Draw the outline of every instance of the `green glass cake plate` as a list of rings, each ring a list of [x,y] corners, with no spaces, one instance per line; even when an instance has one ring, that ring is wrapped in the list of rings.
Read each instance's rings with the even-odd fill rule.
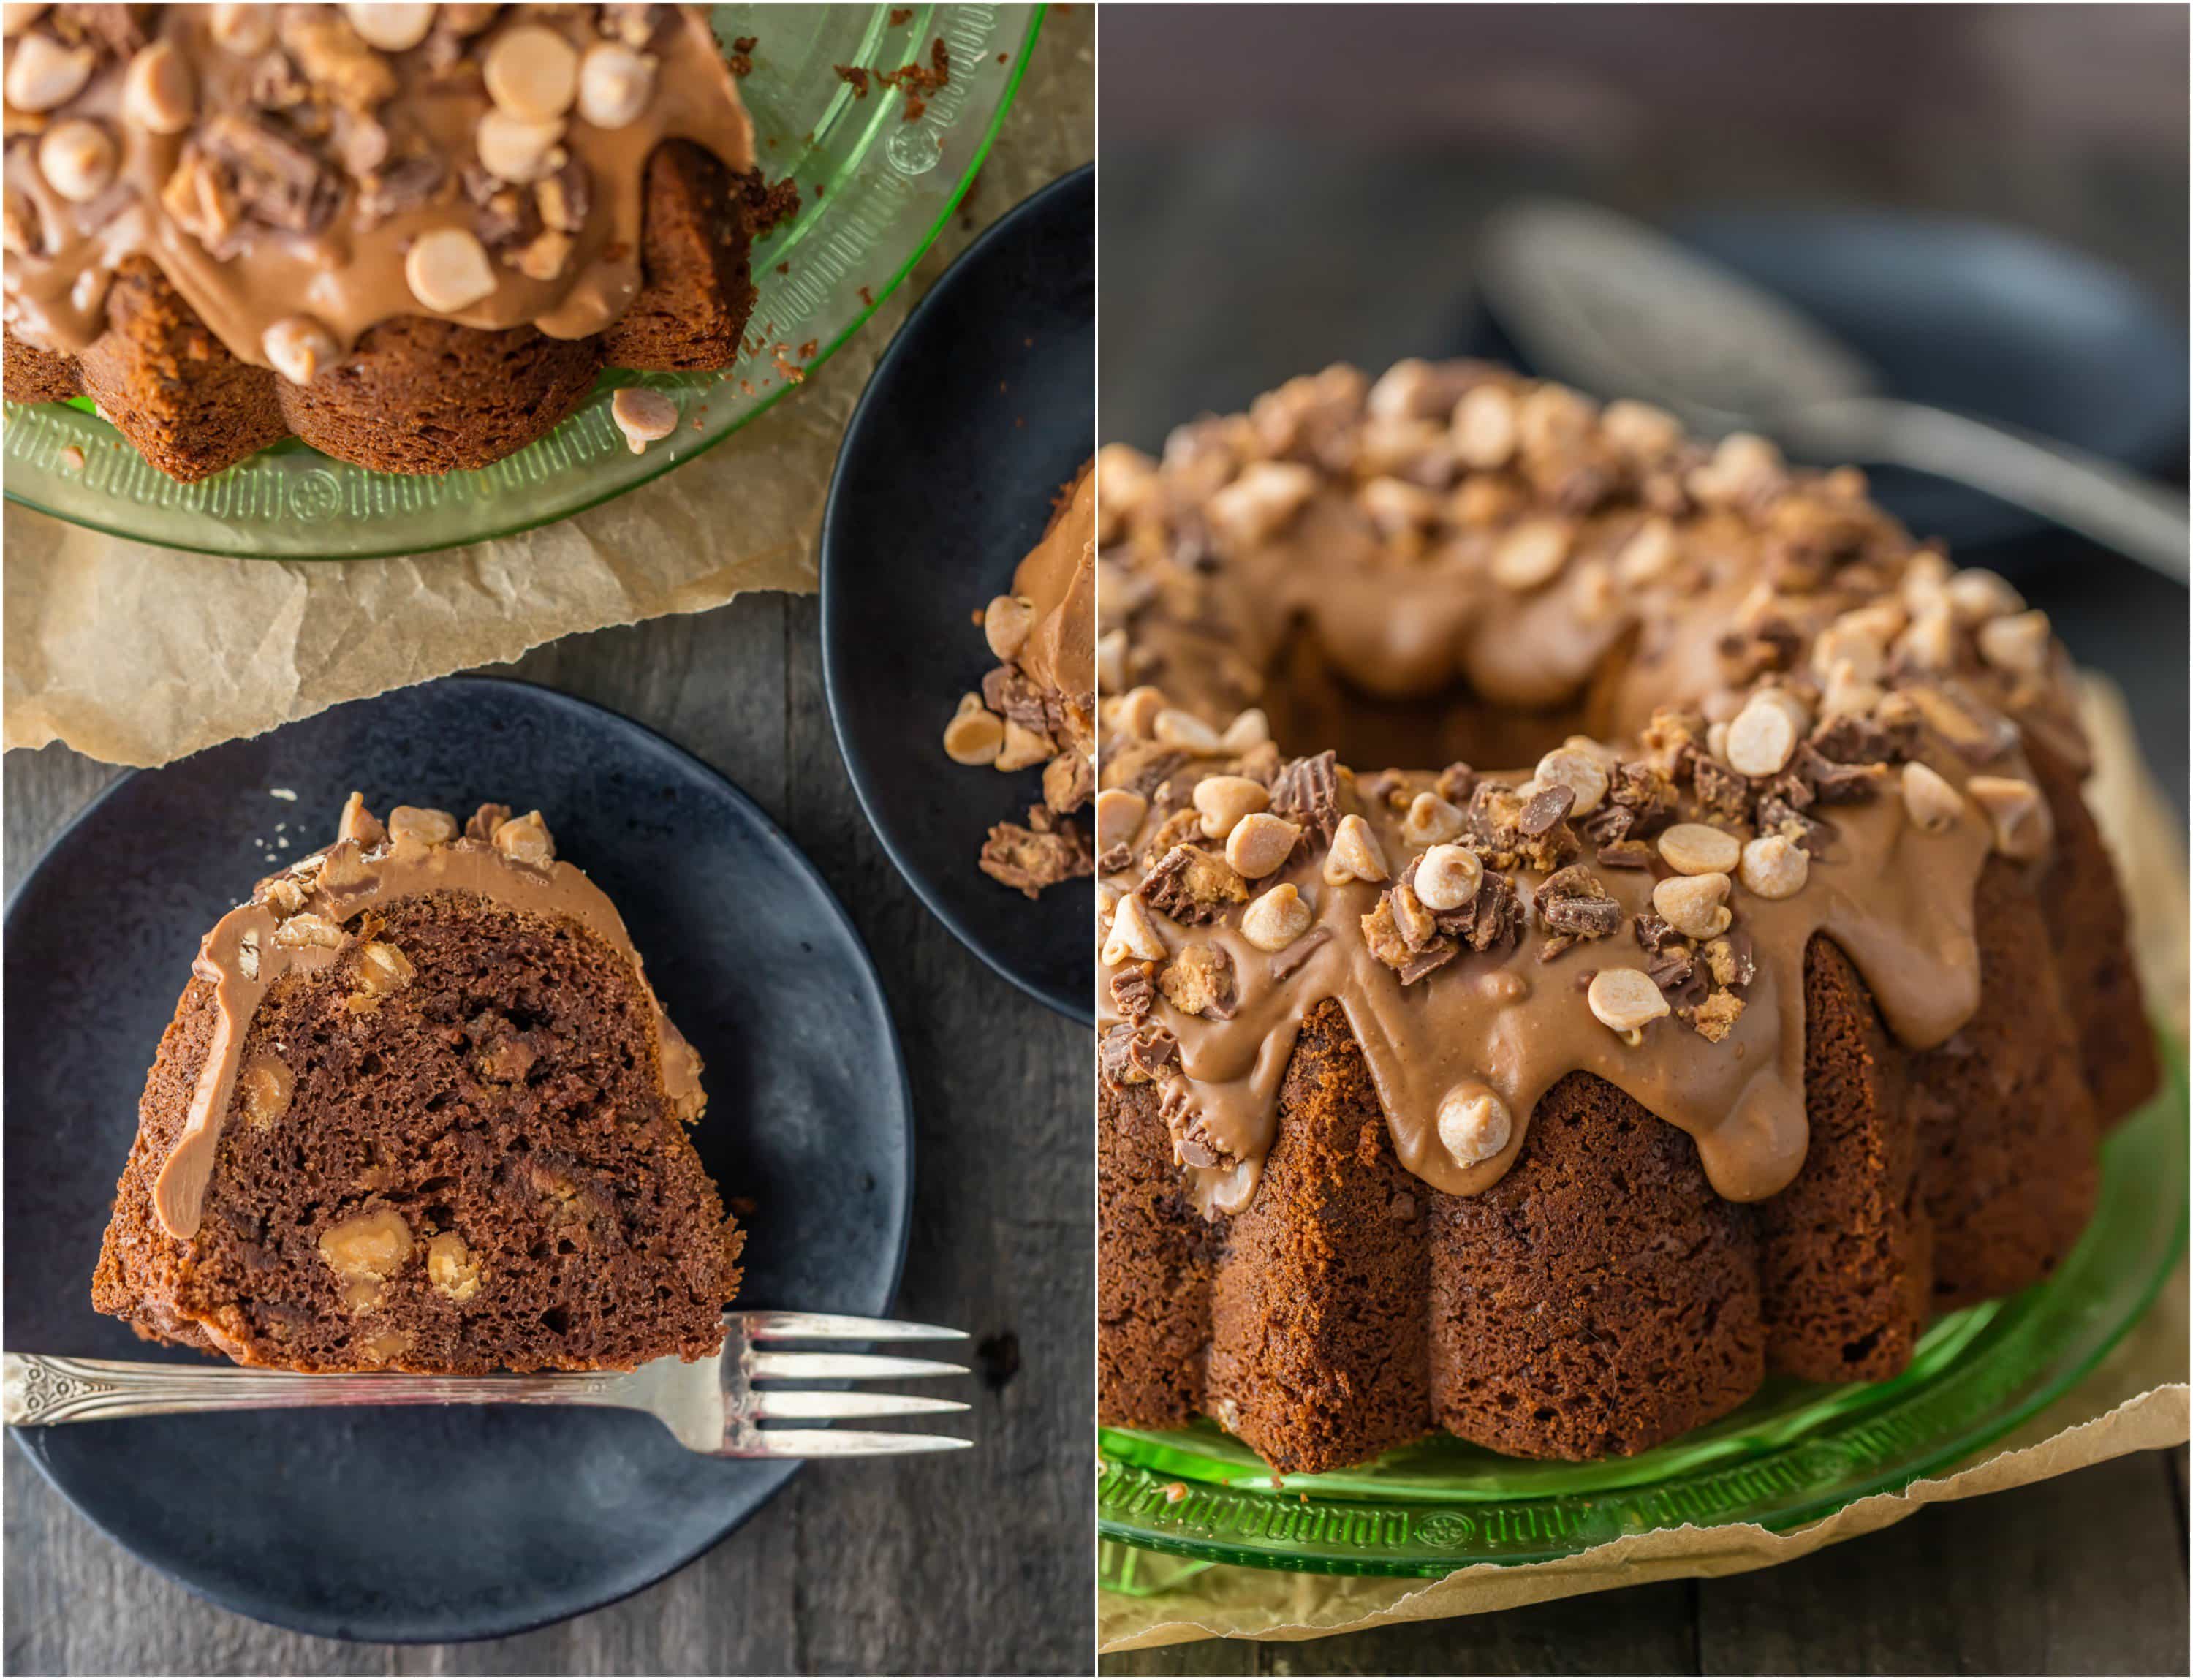
[[[1778,1381],[1721,1422],[1632,1459],[1566,1465],[1510,1459],[1440,1436],[1346,1471],[1277,1478],[1254,1454],[1207,1422],[1182,1431],[1102,1431],[1098,1499],[1103,1585],[1131,1593],[1151,1594],[1213,1562],[1330,1574],[1440,1576],[1468,1564],[1543,1562],[1654,1528],[1743,1522],[1791,1529],[1955,1464],[2013,1430],[2087,1374],[2149,1307],[2184,1248],[2187,1224],[2187,1079],[2181,1050],[2166,1038],[2164,1088],[2104,1144],[2100,1206],[2074,1253],[2051,1278],[2018,1296],[1949,1316],[1931,1327],[1910,1370],[1889,1382],[1835,1387]]]
[[[757,245],[753,263],[758,298],[741,361],[723,374],[604,374],[582,409],[541,441],[484,470],[420,478],[376,473],[333,460],[291,439],[198,485],[178,485],[146,464],[87,403],[7,405],[0,450],[8,497],[73,523],[146,542],[249,559],[352,559],[427,551],[510,534],[573,515],[660,475],[753,421],[837,350],[903,279],[940,232],[980,168],[1025,70],[1044,9],[1041,5],[717,5],[711,21],[723,43],[754,37],[752,72],[741,81],[765,177],[793,179],[803,191],[799,214]],[[612,391],[637,382],[661,391],[679,405],[681,423],[671,438],[634,456],[608,416]],[[903,96],[879,86],[858,97],[836,67],[926,65],[939,38],[948,54],[949,79],[909,122]]]

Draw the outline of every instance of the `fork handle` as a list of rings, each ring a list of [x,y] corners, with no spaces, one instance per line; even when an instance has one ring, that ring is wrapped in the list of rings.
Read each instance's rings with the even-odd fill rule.
[[[561,1373],[546,1376],[444,1377],[404,1374],[312,1375],[9,1353],[0,1356],[0,1420],[10,1425],[39,1425],[162,1414],[335,1406],[471,1403],[627,1406],[623,1373]]]

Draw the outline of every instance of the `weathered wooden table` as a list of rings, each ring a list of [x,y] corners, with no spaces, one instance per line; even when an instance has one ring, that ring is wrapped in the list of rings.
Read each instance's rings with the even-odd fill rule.
[[[5,1455],[5,1668],[9,1674],[598,1674],[1086,1672],[1091,1648],[1091,1188],[1087,1034],[997,979],[929,916],[874,841],[845,774],[823,702],[815,599],[752,593],[715,612],[573,638],[532,653],[511,673],[599,702],[667,736],[741,784],[810,857],[845,906],[879,966],[908,1065],[917,1116],[916,1201],[899,1315],[967,1328],[978,1339],[980,1381],[963,1385],[977,1450],[932,1459],[810,1466],[747,1527],[671,1580],[608,1609],[518,1638],[474,1645],[408,1648],[347,1644],[292,1636],[211,1608],[97,1534],[9,1443]],[[6,874],[10,889],[67,817],[118,772],[56,747],[4,760]]]

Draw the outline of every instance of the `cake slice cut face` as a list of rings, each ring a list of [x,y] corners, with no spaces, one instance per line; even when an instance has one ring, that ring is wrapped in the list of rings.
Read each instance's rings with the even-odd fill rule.
[[[696,1359],[719,1349],[742,1238],[685,1132],[704,1109],[698,1058],[663,1013],[616,909],[579,869],[558,859],[541,817],[484,805],[463,827],[444,811],[398,806],[383,825],[352,794],[335,845],[266,881],[207,934],[150,1074],[93,1287],[94,1304],[152,1339],[220,1352],[247,1364],[309,1371],[484,1372],[625,1368],[673,1354]]]

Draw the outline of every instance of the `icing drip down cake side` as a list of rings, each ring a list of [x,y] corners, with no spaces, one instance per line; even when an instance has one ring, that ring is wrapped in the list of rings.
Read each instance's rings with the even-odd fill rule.
[[[1635,1453],[1731,1412],[1772,1373],[1836,1383],[1900,1372],[1930,1317],[2044,1277],[2076,1241],[2093,1208],[2100,1132],[2153,1090],[2158,1069],[2129,960],[2117,881],[2079,793],[2086,763],[2064,650],[2002,578],[1956,568],[1869,503],[1861,473],[1795,471],[1755,437],[1702,446],[1643,404],[1606,405],[1482,364],[1406,363],[1374,381],[1338,367],[1176,432],[1156,462],[1116,446],[1100,456],[1100,1417],[1156,1428],[1211,1416],[1284,1473],[1353,1465],[1437,1429],[1513,1455],[1576,1459]]]
[[[461,828],[448,812],[404,806],[378,822],[354,794],[329,848],[267,880],[208,933],[151,1071],[93,1286],[94,1304],[147,1337],[220,1352],[242,1363],[298,1370],[459,1373],[626,1368],[673,1354],[696,1359],[719,1350],[743,1239],[685,1132],[704,1109],[698,1058],[661,1011],[615,908],[578,869],[558,859],[541,816],[484,805]]]

